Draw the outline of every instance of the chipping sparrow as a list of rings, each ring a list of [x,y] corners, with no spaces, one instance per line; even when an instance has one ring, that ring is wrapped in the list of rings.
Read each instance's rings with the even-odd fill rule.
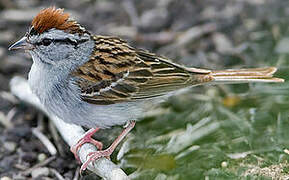
[[[41,11],[33,20],[30,29],[24,37],[10,47],[9,49],[25,49],[32,55],[33,64],[29,73],[29,83],[32,90],[39,98],[48,111],[55,114],[67,122],[92,128],[71,150],[78,160],[77,152],[79,147],[86,142],[93,143],[101,150],[91,153],[89,159],[81,166],[81,171],[85,169],[89,163],[96,159],[109,156],[124,137],[134,126],[136,120],[158,103],[178,90],[194,86],[211,83],[221,83],[226,82],[230,83],[243,82],[283,82],[283,79],[271,77],[277,69],[273,67],[252,69],[214,71],[194,68],[188,68],[171,62],[167,59],[145,51],[136,49],[128,45],[125,41],[115,37],[92,35],[61,9],[51,7]],[[108,128],[115,125],[122,125],[128,123],[126,128],[108,149],[101,151],[102,143],[90,137],[100,128]]]

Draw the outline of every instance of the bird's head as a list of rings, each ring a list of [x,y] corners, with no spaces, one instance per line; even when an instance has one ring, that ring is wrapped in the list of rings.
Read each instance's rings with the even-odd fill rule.
[[[54,64],[64,59],[74,59],[68,56],[81,56],[80,52],[85,53],[85,49],[89,49],[88,46],[89,41],[91,41],[90,33],[87,31],[74,20],[70,17],[68,13],[64,13],[62,9],[57,9],[54,7],[50,7],[40,11],[35,17],[32,21],[31,25],[28,31],[25,36],[15,43],[9,47],[9,50],[23,49],[29,52],[32,56],[34,60],[38,60],[44,63],[50,64]]]

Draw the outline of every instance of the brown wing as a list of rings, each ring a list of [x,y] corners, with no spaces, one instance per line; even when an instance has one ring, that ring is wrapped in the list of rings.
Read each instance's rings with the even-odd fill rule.
[[[91,60],[86,63],[74,72],[71,74],[75,77],[79,77],[77,82],[81,89],[83,100],[94,104],[112,104],[127,101],[132,101],[160,96],[179,89],[201,83],[211,81],[210,71],[191,68],[189,69],[170,62],[166,59],[144,51],[136,50],[128,45],[125,41],[114,37],[96,36],[94,38],[96,46]]]

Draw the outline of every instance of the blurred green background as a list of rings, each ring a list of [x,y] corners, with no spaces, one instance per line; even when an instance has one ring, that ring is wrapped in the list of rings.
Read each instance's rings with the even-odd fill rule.
[[[213,69],[278,66],[277,76],[288,80],[289,60],[289,1],[285,0],[145,0],[82,0],[61,1],[21,0],[0,0],[0,120],[0,176],[31,178],[29,174],[25,176],[16,164],[24,164],[27,169],[39,162],[39,154],[49,155],[41,143],[31,135],[31,128],[37,126],[43,121],[43,131],[53,142],[57,143],[51,133],[47,120],[37,111],[13,98],[9,91],[9,79],[16,75],[27,76],[31,63],[30,57],[25,53],[7,52],[7,46],[23,35],[29,27],[31,19],[42,8],[52,5],[63,8],[90,31],[96,34],[119,36],[128,41],[132,46],[145,49],[172,59],[176,62],[190,66]],[[137,124],[135,128],[117,152],[112,156],[112,160],[120,165],[122,169],[134,179],[174,180],[207,179],[289,179],[289,118],[289,82],[281,84],[267,84],[257,83],[251,84],[206,86],[193,88],[179,95],[174,96]],[[78,165],[64,144],[64,152],[57,155],[57,161],[47,165],[48,168],[56,168],[64,178],[72,179]],[[113,130],[103,131],[97,134],[96,138],[103,140],[107,146],[117,136],[121,128],[114,128]],[[91,173],[81,179],[99,179]],[[7,142],[15,145],[14,149],[7,150]],[[11,122],[9,127],[2,122]],[[27,144],[34,148],[26,148]],[[53,179],[52,174],[46,176]]]

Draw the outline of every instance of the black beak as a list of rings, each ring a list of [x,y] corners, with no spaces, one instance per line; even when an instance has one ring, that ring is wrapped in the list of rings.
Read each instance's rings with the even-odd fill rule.
[[[27,41],[27,37],[25,35],[24,37],[20,39],[20,40],[13,44],[7,49],[10,50],[16,50],[18,49],[31,50],[35,48],[34,45],[33,45]]]

